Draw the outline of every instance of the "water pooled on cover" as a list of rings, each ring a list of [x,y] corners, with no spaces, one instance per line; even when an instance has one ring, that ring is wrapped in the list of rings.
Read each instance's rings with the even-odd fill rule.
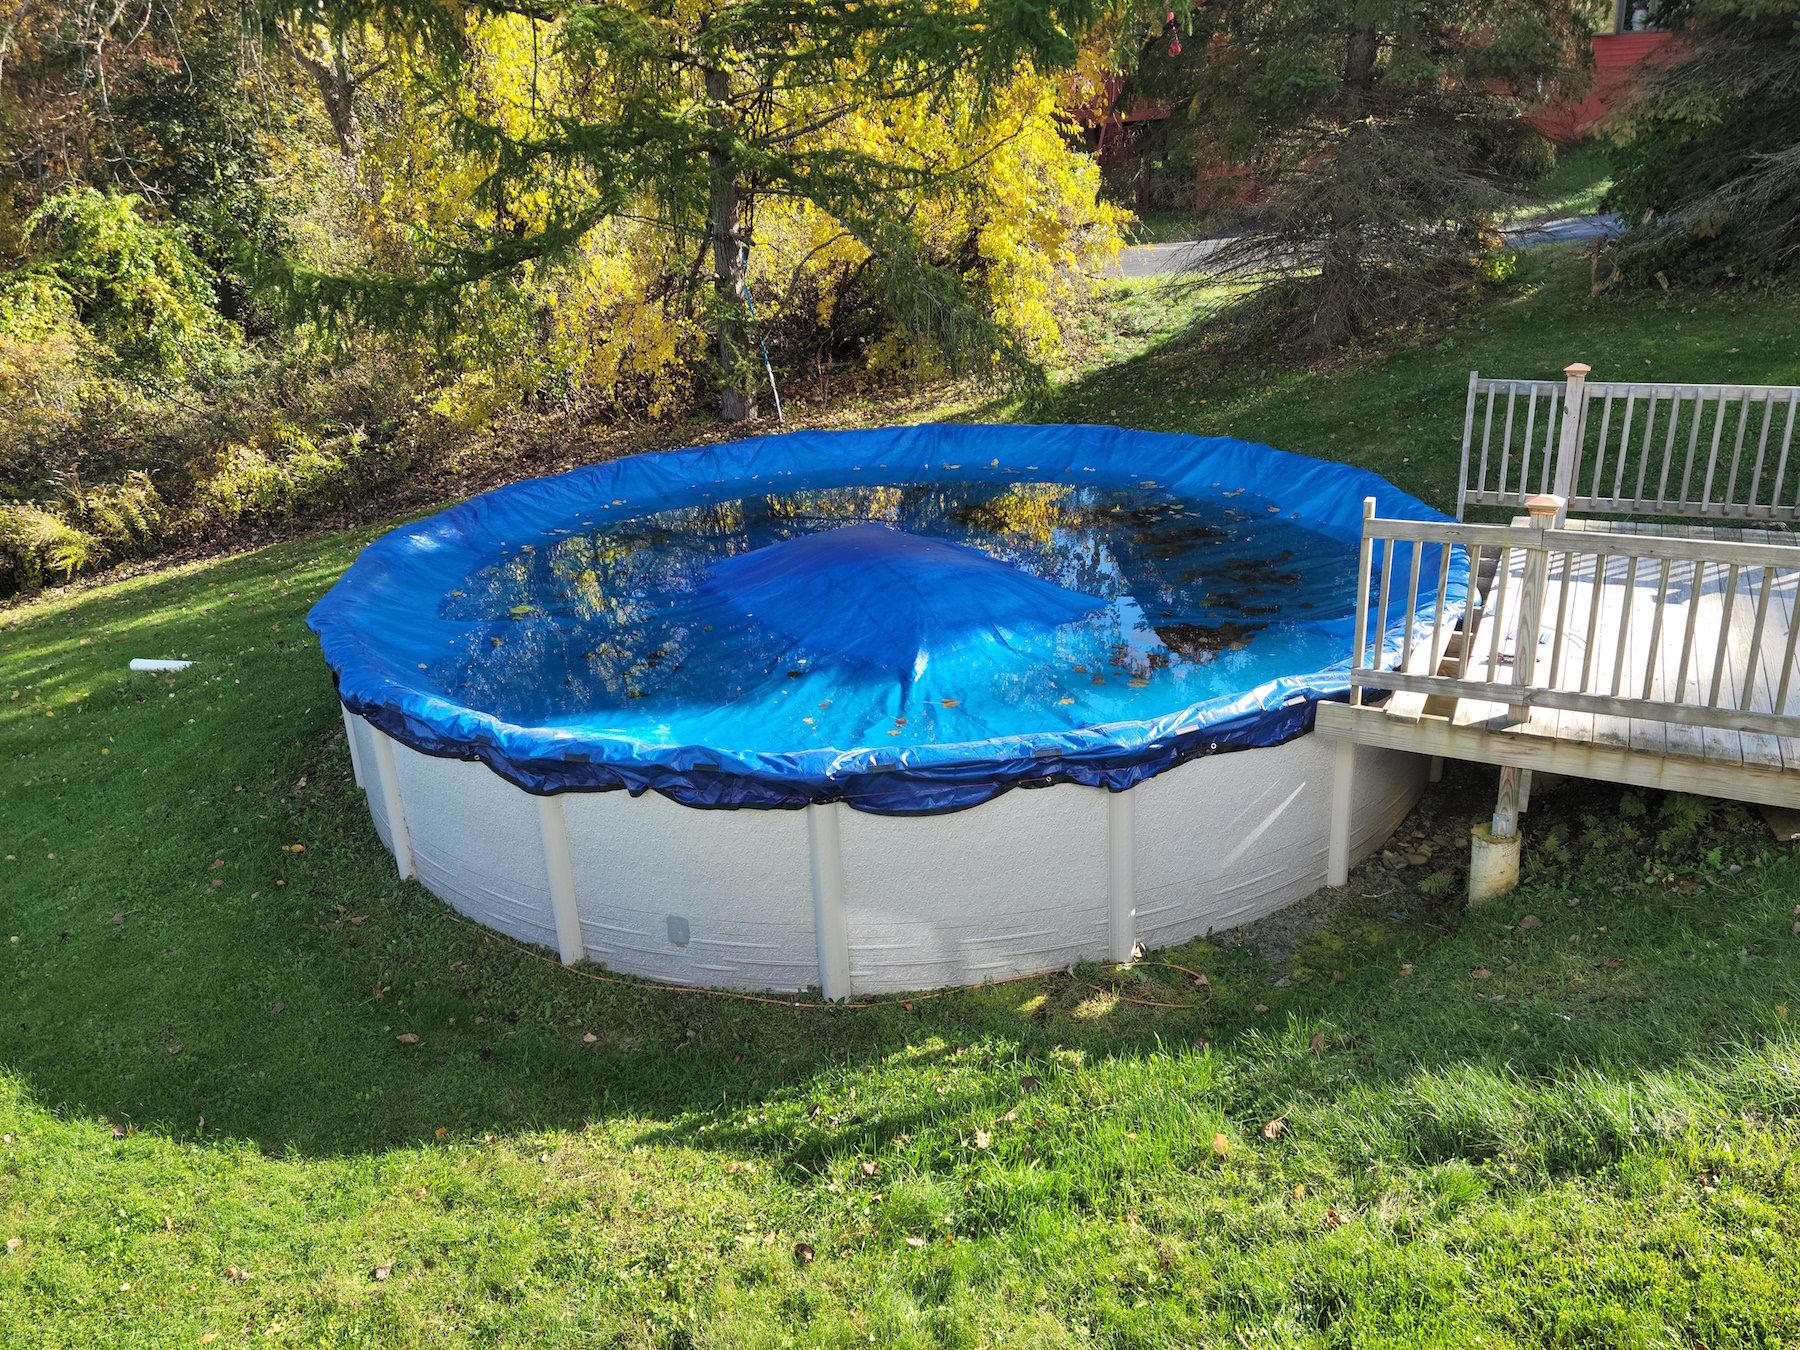
[[[549,522],[536,544],[497,545],[439,604],[458,637],[419,674],[442,696],[513,723],[629,737],[646,744],[805,750],[957,742],[1153,718],[1344,660],[1356,563],[1355,547],[1307,529],[1249,493],[1218,502],[1149,490],[973,482],[821,489],[732,500],[605,523]]]

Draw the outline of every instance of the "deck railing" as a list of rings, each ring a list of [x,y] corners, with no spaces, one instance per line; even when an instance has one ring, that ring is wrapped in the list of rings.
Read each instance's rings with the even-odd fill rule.
[[[1790,463],[1800,386],[1587,381],[1588,366],[1568,366],[1564,382],[1486,379],[1471,371],[1465,418],[1457,516],[1462,520],[1469,505],[1521,509],[1527,496],[1555,494],[1577,513],[1715,519],[1800,520],[1800,462]]]
[[[1800,736],[1800,717],[1787,712],[1795,687],[1800,546],[1554,526],[1564,504],[1551,496],[1524,502],[1533,515],[1530,526],[1492,526],[1379,519],[1372,498],[1365,501],[1351,675],[1351,704],[1360,705],[1365,687],[1506,705],[1515,723],[1543,708],[1793,737]],[[1472,611],[1458,632],[1440,602],[1428,629],[1402,618],[1418,612],[1422,556],[1435,558],[1447,576],[1453,552],[1467,571]],[[1499,561],[1483,609],[1473,609],[1481,550],[1497,550]],[[1391,600],[1395,585],[1406,587],[1407,604]]]

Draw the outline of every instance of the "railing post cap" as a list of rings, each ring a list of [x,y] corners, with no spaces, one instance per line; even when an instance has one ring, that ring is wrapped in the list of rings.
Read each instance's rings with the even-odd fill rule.
[[[1569,365],[1565,367],[1565,375],[1584,377],[1592,370],[1589,365],[1577,362]]]
[[[1564,510],[1567,504],[1565,498],[1551,494],[1540,494],[1525,498],[1523,505],[1531,516],[1550,515],[1554,516]]]

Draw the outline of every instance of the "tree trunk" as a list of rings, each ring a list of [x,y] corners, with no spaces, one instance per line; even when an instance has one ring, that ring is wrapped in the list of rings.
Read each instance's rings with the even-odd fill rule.
[[[722,411],[727,421],[738,422],[754,420],[758,414],[754,383],[741,388],[737,377],[738,365],[749,354],[745,333],[737,317],[746,307],[747,254],[740,234],[740,199],[735,165],[719,150],[709,152],[711,179],[711,227],[715,272],[715,290],[719,308],[718,351],[723,380]],[[713,106],[709,116],[715,127],[722,127],[730,90],[728,73],[710,69],[706,75],[706,92]]]
[[[358,81],[351,69],[347,51],[340,46],[334,48],[328,37],[318,40],[319,55],[315,57],[291,39],[286,44],[291,54],[312,76],[319,90],[342,155],[354,174],[359,161],[361,146],[361,128],[354,109],[354,98]]]
[[[1318,304],[1312,320],[1312,338],[1322,346],[1337,346],[1354,336],[1359,325],[1359,297],[1366,279],[1363,273],[1364,244],[1361,214],[1352,203],[1354,191],[1341,188],[1336,195],[1332,232],[1322,252]],[[1345,106],[1344,121],[1353,124],[1365,116],[1375,78],[1375,63],[1380,48],[1380,36],[1374,28],[1358,27],[1348,33],[1342,79]],[[1357,127],[1351,125],[1347,134],[1354,137]]]

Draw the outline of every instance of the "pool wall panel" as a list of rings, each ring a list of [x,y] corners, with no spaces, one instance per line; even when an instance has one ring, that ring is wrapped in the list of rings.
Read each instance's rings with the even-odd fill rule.
[[[975,808],[932,817],[883,817],[835,806],[842,844],[852,990],[866,994],[975,983],[1107,958],[1108,793],[1066,783],[1048,789],[1016,789]],[[820,971],[805,811],[692,809],[653,794],[562,794],[583,944],[588,959],[653,980],[744,989],[794,990],[818,986]],[[1332,773],[1332,746],[1310,734],[1277,747],[1213,756],[1180,766],[1134,787],[1135,939],[1153,948],[1256,920],[1323,885]],[[459,911],[510,936],[554,949],[557,940],[536,800],[477,763],[425,756],[396,743],[395,763],[420,881]],[[1391,832],[1425,788],[1426,760],[1396,752],[1358,749],[1352,856],[1360,859]],[[360,753],[371,763],[374,736],[362,718],[351,718]],[[392,839],[379,791],[370,791],[370,810],[384,842]]]

